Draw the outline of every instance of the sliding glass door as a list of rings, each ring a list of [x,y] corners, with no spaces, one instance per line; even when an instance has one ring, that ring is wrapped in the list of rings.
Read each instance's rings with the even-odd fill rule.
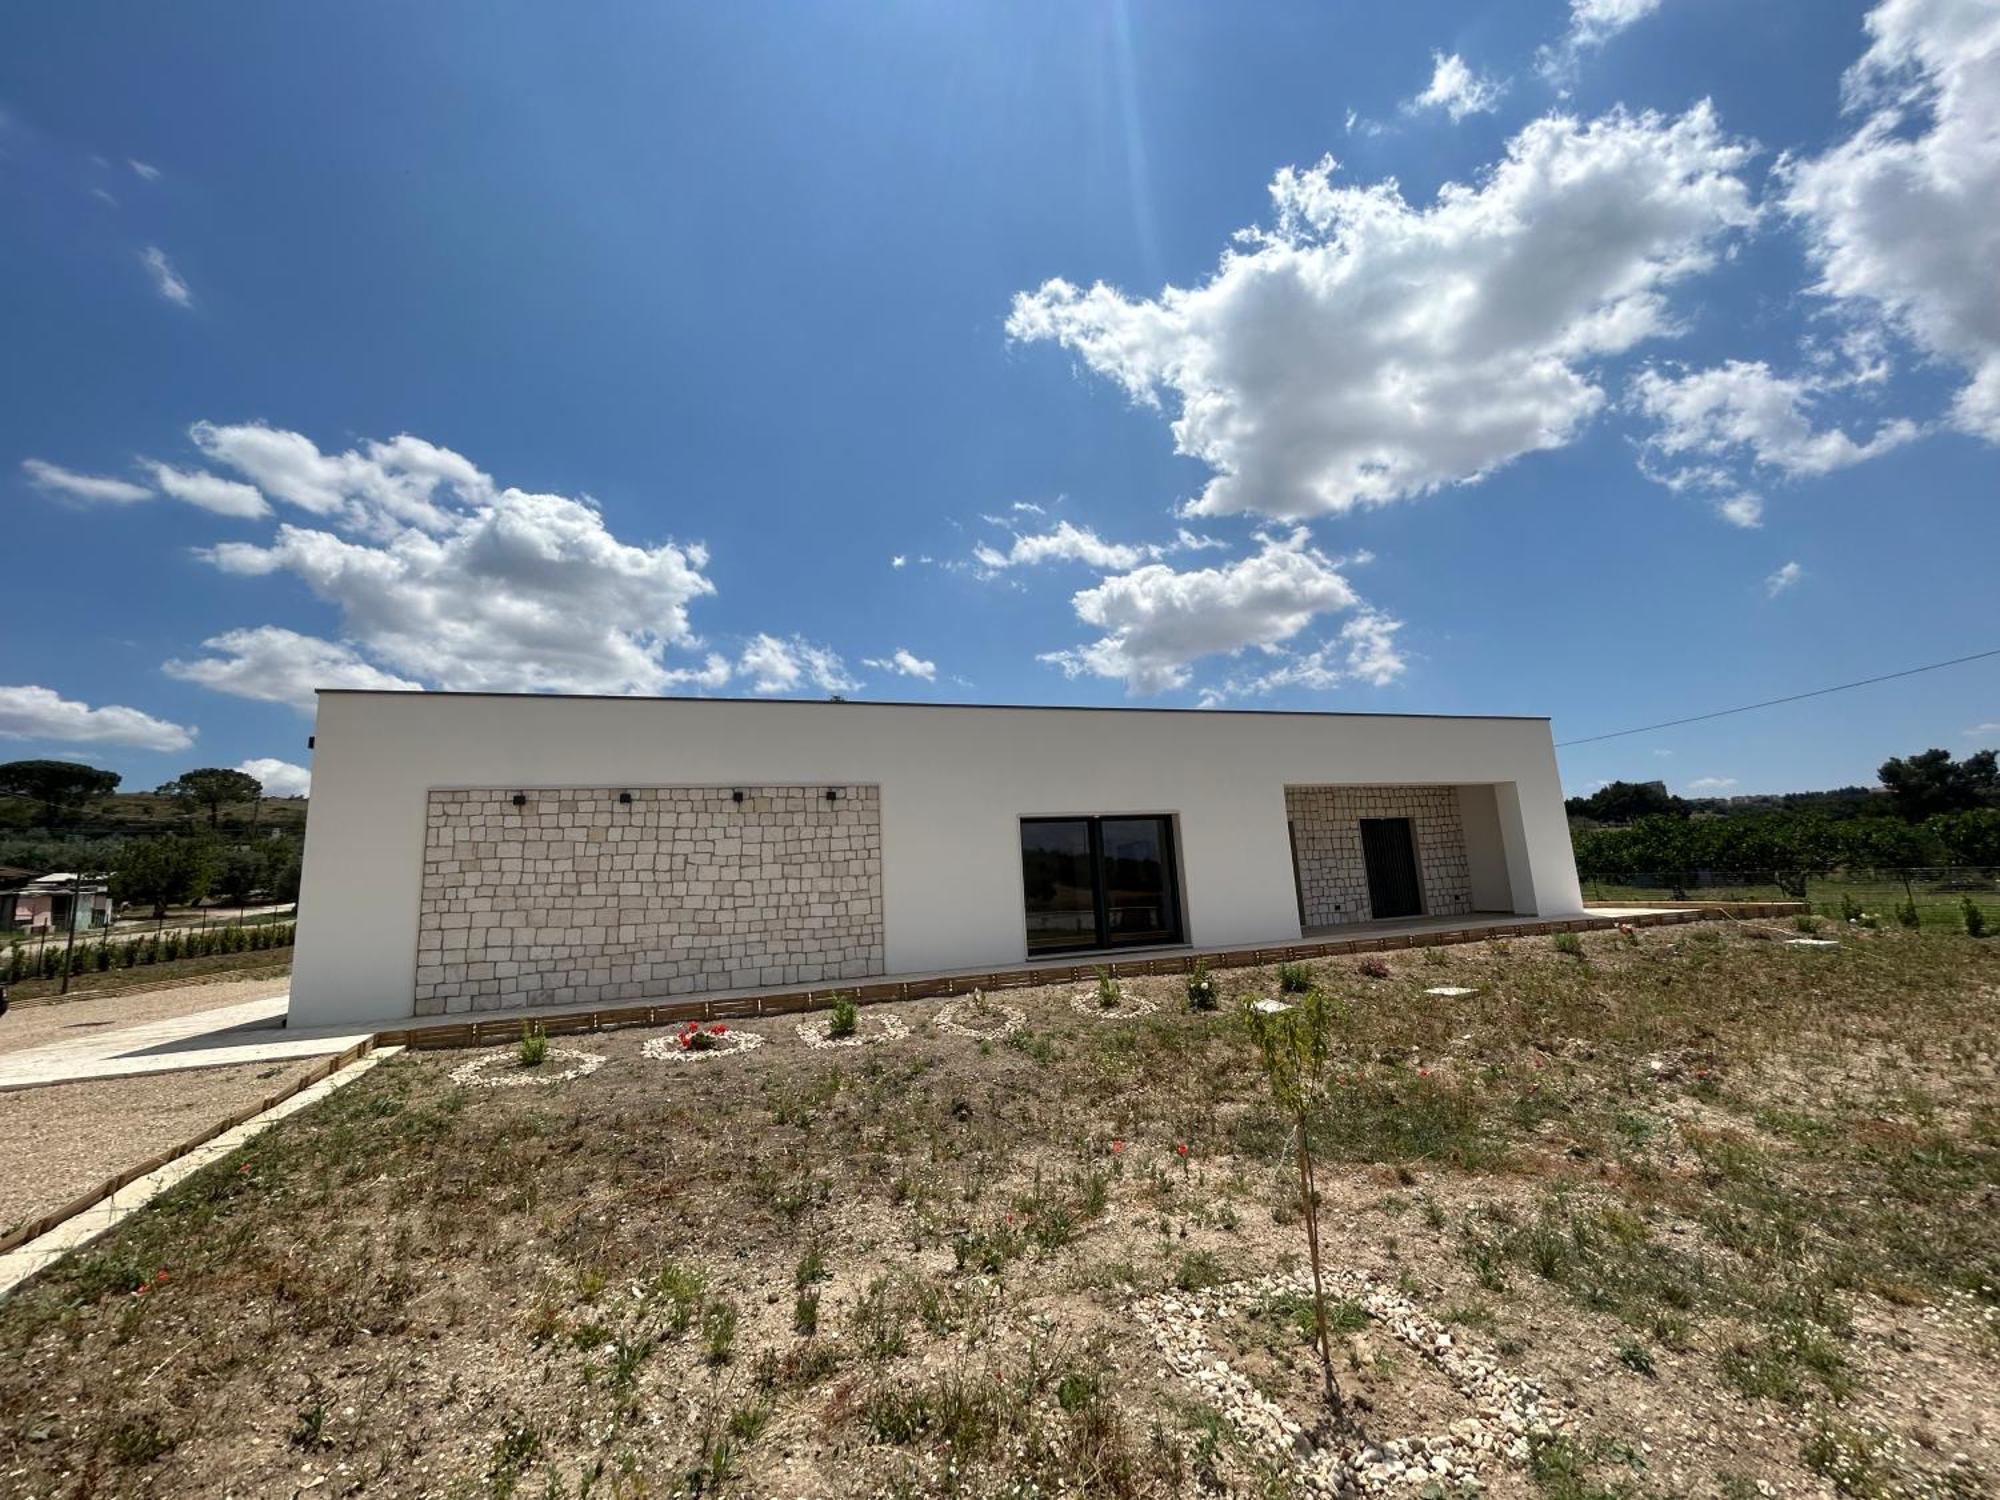
[[[1163,817],[1024,819],[1021,826],[1028,946],[1031,955],[1181,942],[1180,904],[1170,818]]]

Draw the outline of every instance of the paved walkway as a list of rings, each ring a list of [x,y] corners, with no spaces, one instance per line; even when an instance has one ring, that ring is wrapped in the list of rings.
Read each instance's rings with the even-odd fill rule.
[[[290,997],[284,994],[113,1030],[101,1031],[0,1055],[0,1091],[50,1084],[270,1061],[285,1062],[342,1052],[371,1036],[372,1028],[289,1029],[283,1025]]]

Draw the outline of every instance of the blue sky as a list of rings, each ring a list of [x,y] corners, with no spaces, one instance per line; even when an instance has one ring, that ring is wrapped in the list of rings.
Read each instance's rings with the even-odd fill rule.
[[[149,787],[191,764],[304,763],[316,684],[1554,715],[1563,740],[1999,646],[1993,577],[2000,532],[2000,13],[1983,0],[1550,0],[1542,4],[991,5],[40,7],[0,20],[0,476],[8,655],[0,674],[0,755],[82,755]],[[1887,754],[2000,740],[2000,659],[1809,704],[1564,752],[1572,791],[1614,776],[1743,793],[1865,780]]]

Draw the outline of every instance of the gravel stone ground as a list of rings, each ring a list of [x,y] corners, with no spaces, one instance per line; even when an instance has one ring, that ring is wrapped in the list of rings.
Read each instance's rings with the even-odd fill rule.
[[[17,1005],[0,1019],[0,1053],[23,1050],[73,1038],[107,1033],[119,1027],[172,1018],[252,1000],[285,994],[291,985],[288,976],[255,979],[231,979],[210,983],[190,984],[93,999]]]
[[[0,1232],[75,1199],[124,1168],[180,1144],[231,1113],[266,1096],[319,1060],[308,1059],[293,1063],[269,1063],[55,1085],[0,1093]]]

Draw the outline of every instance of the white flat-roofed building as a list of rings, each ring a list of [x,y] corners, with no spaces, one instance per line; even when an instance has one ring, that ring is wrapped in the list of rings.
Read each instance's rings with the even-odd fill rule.
[[[1548,722],[1539,718],[329,691],[320,694],[291,1008],[295,1027],[677,998],[720,990],[861,980],[1096,955],[1277,944],[1366,924],[1510,915],[1564,918],[1583,912]]]

